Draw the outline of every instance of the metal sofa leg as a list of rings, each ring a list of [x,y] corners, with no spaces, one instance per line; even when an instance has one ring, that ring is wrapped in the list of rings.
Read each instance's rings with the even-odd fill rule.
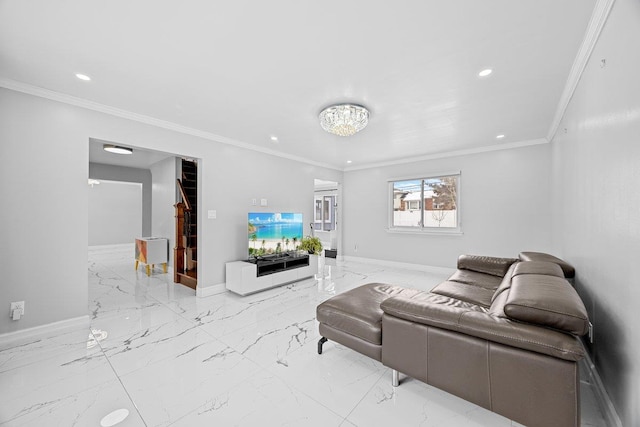
[[[393,369],[392,372],[392,386],[394,387],[398,387],[399,385],[399,374],[397,370]]]
[[[322,336],[318,342],[318,354],[322,354],[322,348],[324,343],[328,341],[328,339]]]

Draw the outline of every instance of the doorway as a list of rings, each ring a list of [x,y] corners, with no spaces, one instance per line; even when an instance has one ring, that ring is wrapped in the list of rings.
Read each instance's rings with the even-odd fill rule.
[[[179,243],[184,244],[183,238],[177,238],[176,227],[176,205],[184,200],[184,194],[187,193],[193,210],[189,212],[190,219],[187,246],[190,257],[188,265],[189,282],[170,280],[175,283],[180,283],[195,289],[197,282],[196,270],[197,250],[197,219],[199,192],[197,182],[200,172],[195,170],[186,189],[181,193],[178,188],[177,180],[184,182],[183,175],[188,173],[183,168],[185,156],[179,154],[147,149],[123,143],[89,138],[89,179],[100,180],[119,181],[122,187],[127,183],[136,183],[142,190],[142,209],[131,204],[128,214],[129,222],[138,224],[141,220],[142,226],[128,231],[126,237],[120,237],[121,243],[131,244],[132,248],[136,239],[142,237],[160,237],[168,240],[167,256],[168,264],[174,270],[174,251]],[[123,146],[133,150],[132,154],[122,155],[108,153],[103,150],[105,145]],[[199,160],[190,158],[188,161],[195,164]],[[131,259],[133,266],[134,256],[132,252]],[[93,206],[89,206],[90,213]],[[135,214],[137,218],[131,219]]]
[[[339,182],[318,179],[314,179],[313,229],[315,237],[319,238],[323,245],[325,256],[329,258],[337,258],[340,252],[342,230],[340,226],[340,217],[341,187]]]

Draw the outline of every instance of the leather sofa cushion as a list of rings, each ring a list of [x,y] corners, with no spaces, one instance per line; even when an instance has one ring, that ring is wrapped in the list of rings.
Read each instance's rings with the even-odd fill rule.
[[[574,267],[565,261],[552,255],[544,253],[536,252],[521,252],[519,255],[519,259],[523,261],[538,261],[551,262],[556,264],[560,266],[566,278],[571,278],[575,277],[575,271]]]
[[[554,276],[562,278],[564,275],[561,268],[557,264],[553,263],[538,261],[526,261],[514,263],[498,288],[492,298],[492,305],[502,293],[510,289],[512,278],[516,276],[528,274],[539,274]],[[502,312],[501,308],[498,312]]]
[[[491,300],[492,306],[499,295],[509,289],[511,285],[511,280],[516,267],[521,263],[517,262],[510,266],[508,271],[502,279],[501,283],[495,291],[493,295]]]
[[[471,285],[480,286],[485,288],[494,290],[498,287],[501,282],[501,278],[497,276],[478,272],[470,270],[457,270],[452,276],[447,279],[450,281],[471,284]]]
[[[484,256],[470,255],[462,255],[458,257],[457,269],[469,270],[492,275],[494,276],[503,277],[506,273],[511,265],[518,260],[513,258],[501,258]]]
[[[491,300],[495,290],[474,285],[452,281],[444,281],[431,290],[431,293],[438,294],[470,303],[480,305],[487,308],[491,306]]]
[[[386,284],[370,283],[337,295],[318,305],[317,310],[317,320],[335,329],[377,345],[381,345],[381,322],[383,313],[380,304],[389,297],[401,295],[411,297],[421,291]]]
[[[583,303],[575,290],[565,279],[553,276],[539,275],[521,275],[513,278],[511,287],[504,306],[504,312],[510,319],[546,326],[580,336],[587,333],[589,324],[588,316]]]

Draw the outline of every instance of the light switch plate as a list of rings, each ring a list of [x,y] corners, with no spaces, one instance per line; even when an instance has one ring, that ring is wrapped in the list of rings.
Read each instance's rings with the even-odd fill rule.
[[[208,213],[208,219],[216,219],[217,217],[217,211],[215,210],[208,210],[207,215]]]
[[[260,204],[260,206],[265,206],[269,205],[267,203],[267,199],[263,199],[265,198],[261,199]]]

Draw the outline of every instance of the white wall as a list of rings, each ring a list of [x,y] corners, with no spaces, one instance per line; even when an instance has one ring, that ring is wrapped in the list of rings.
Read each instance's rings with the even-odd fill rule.
[[[546,144],[535,146],[462,156],[347,172],[344,179],[344,255],[444,267],[455,267],[458,255],[465,253],[496,256],[515,257],[522,250],[549,251],[551,246],[549,205],[550,147]],[[463,235],[403,234],[388,232],[389,193],[388,180],[398,178],[415,178],[461,170],[460,209]]]
[[[72,107],[58,105],[52,109],[53,102],[21,95],[0,88],[0,198],[2,205],[0,212],[0,267],[2,274],[0,285],[0,334],[53,322],[87,315],[88,286],[87,281],[88,203],[88,139],[86,131],[75,115]],[[9,302],[25,300],[25,314],[20,321],[11,321],[8,315]]]
[[[248,245],[247,234],[247,212],[303,212],[304,235],[310,235],[309,223],[313,222],[313,210],[314,178],[322,178],[326,180],[340,181],[343,173],[294,162],[276,157],[269,157],[254,151],[237,150],[227,146],[221,151],[222,157],[215,167],[211,167],[207,160],[203,160],[203,171],[207,172],[201,182],[219,182],[220,185],[214,186],[212,196],[219,202],[207,208],[217,210],[218,220],[207,220],[206,211],[199,216],[199,225],[214,222],[224,225],[227,229],[215,233],[210,237],[222,240],[217,252],[205,255],[224,262],[246,258]],[[268,207],[251,206],[253,198],[258,199],[267,198]],[[215,171],[220,178],[210,178],[209,174]],[[201,257],[199,252],[199,269]]]
[[[555,219],[553,223],[554,241],[559,253],[576,267],[576,286],[587,306],[595,334],[594,342],[589,348],[592,358],[624,426],[640,426],[640,333],[638,327],[640,300],[640,286],[638,279],[638,264],[640,257],[640,100],[640,50],[637,43],[640,39],[640,1],[617,0],[613,8],[553,141]],[[602,68],[601,59],[607,60]]]
[[[201,160],[199,171],[199,220],[198,287],[204,288],[224,282],[224,262],[246,257],[247,240],[246,231],[247,212],[256,208],[251,206],[251,198],[267,198],[270,206],[262,209],[302,212],[310,223],[315,178],[342,182],[341,172],[267,155],[74,106],[5,89],[0,89],[0,124],[1,198],[16,209],[1,209],[0,226],[2,240],[11,244],[0,245],[3,279],[0,283],[0,308],[9,306],[10,301],[25,300],[27,313],[18,323],[0,315],[0,334],[87,314],[88,168],[88,142],[90,137],[117,142],[125,145],[176,153]],[[217,210],[218,220],[205,220],[208,209]]]
[[[89,178],[103,180],[136,183],[142,183],[142,231],[141,235],[146,236],[151,235],[152,209],[152,198],[151,171],[148,169],[135,168],[89,162]]]
[[[95,184],[88,189],[89,195],[88,209],[89,223],[89,246],[114,244],[133,243],[135,238],[142,236],[142,184],[101,180],[99,184]]]
[[[163,237],[169,239],[169,266],[173,267],[173,249],[175,245],[175,216],[176,190],[176,180],[177,176],[176,167],[176,157],[171,157],[153,164],[150,168],[152,177],[152,235],[155,237]]]

